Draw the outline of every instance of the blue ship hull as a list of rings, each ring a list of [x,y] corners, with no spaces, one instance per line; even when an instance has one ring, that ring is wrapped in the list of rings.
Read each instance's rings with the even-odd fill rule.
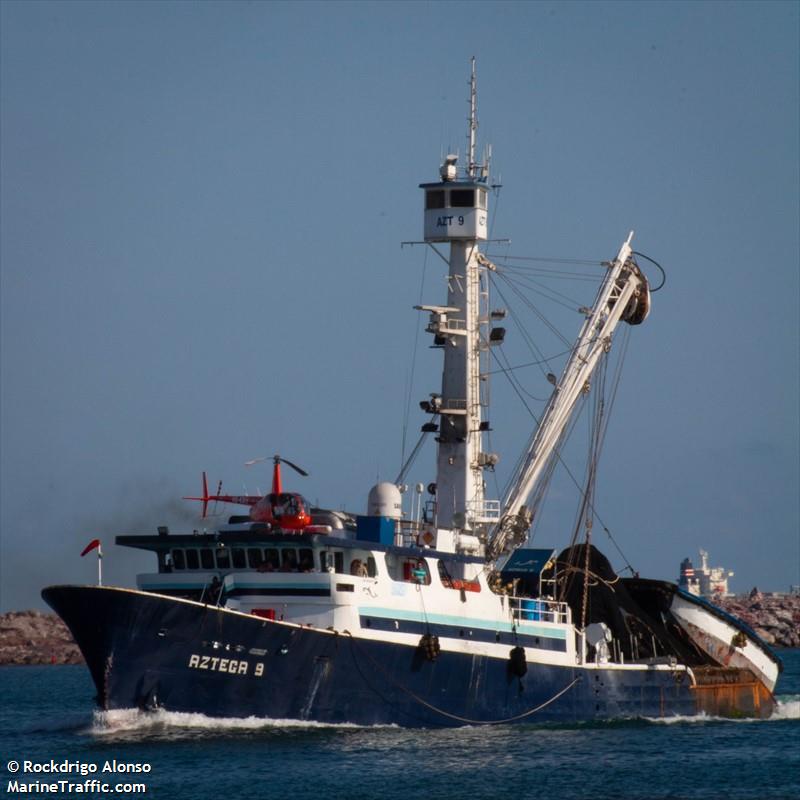
[[[84,655],[98,691],[97,702],[103,709],[158,708],[181,712],[197,712],[216,717],[262,717],[364,725],[453,726],[468,724],[589,720],[640,716],[691,715],[698,709],[685,671],[587,668],[528,663],[525,675],[515,675],[509,659],[443,651],[433,662],[419,648],[263,619],[192,602],[129,590],[99,587],[56,586],[45,589],[42,596],[67,623]]]

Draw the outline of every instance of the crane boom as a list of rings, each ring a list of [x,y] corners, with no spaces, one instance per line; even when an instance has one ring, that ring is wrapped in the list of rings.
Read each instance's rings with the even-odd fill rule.
[[[486,556],[489,561],[525,542],[532,519],[532,513],[525,505],[537,481],[553,455],[557,444],[568,423],[580,395],[588,390],[590,378],[602,355],[610,350],[613,332],[620,321],[639,325],[649,313],[649,288],[647,280],[634,261],[631,245],[632,231],[609,267],[592,308],[588,313],[570,357],[554,390],[540,423],[532,435],[525,455],[512,479],[511,486],[503,502],[501,519],[487,540]]]

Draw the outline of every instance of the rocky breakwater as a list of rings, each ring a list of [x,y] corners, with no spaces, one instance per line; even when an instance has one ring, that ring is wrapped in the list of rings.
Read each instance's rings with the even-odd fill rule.
[[[8,612],[0,616],[0,665],[69,664],[83,664],[83,658],[69,631],[64,624],[57,616],[38,611]]]
[[[748,594],[712,600],[716,605],[745,622],[768,644],[775,647],[800,647],[800,594],[765,594],[754,589]]]

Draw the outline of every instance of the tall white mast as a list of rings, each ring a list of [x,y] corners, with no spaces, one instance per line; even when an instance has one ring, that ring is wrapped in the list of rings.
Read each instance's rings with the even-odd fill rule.
[[[431,313],[426,330],[434,335],[434,345],[442,349],[444,358],[441,391],[422,403],[423,409],[438,416],[437,489],[437,528],[482,534],[488,522],[496,522],[499,517],[499,503],[487,504],[484,495],[484,470],[497,460],[482,450],[483,433],[489,425],[483,421],[484,400],[481,390],[481,362],[487,352],[489,337],[488,295],[483,260],[477,245],[487,239],[488,195],[488,166],[475,163],[477,124],[475,58],[471,61],[468,164],[459,170],[457,155],[447,155],[440,169],[440,182],[422,184],[425,194],[425,241],[429,243],[448,242],[450,247],[446,305],[418,307]]]

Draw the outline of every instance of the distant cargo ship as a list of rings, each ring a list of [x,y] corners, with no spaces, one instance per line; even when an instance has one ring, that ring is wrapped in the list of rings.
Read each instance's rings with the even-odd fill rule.
[[[728,587],[728,579],[734,576],[734,572],[727,570],[723,567],[708,567],[708,560],[709,555],[706,550],[700,549],[701,566],[695,570],[691,560],[687,557],[680,563],[680,573],[678,583],[679,587],[688,593],[710,599],[714,597],[725,597],[730,595]]]

